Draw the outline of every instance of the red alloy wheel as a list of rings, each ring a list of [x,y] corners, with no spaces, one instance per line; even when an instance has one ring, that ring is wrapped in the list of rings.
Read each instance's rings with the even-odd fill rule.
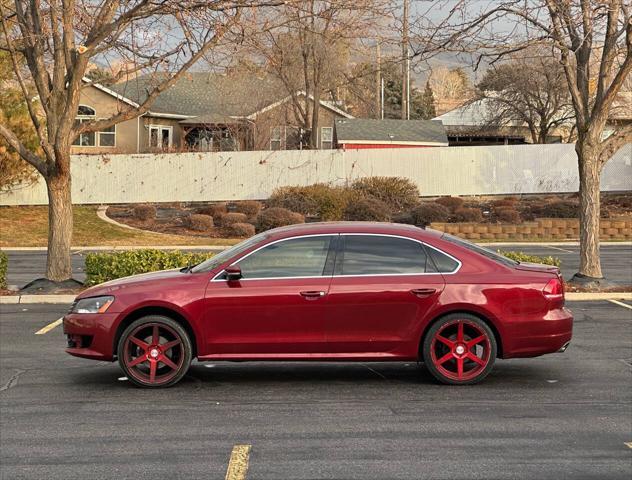
[[[160,385],[170,382],[181,370],[185,360],[183,340],[178,332],[169,326],[162,323],[152,322],[142,324],[129,333],[124,340],[123,351],[123,359],[127,372],[143,385]]]
[[[430,348],[430,357],[434,367],[443,377],[458,383],[472,381],[484,372],[490,361],[492,349],[489,334],[476,322],[465,319],[456,319],[445,323],[433,333]]]

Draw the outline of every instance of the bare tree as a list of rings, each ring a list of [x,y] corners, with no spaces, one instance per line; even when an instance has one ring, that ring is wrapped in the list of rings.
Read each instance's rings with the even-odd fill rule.
[[[571,121],[575,117],[570,95],[566,84],[564,71],[558,59],[552,57],[545,52],[533,50],[519,53],[506,62],[489,68],[477,86],[479,90],[475,100],[484,100],[488,108],[486,121],[492,125],[526,125],[529,130],[533,143],[547,143],[552,132],[562,129],[570,130]]]
[[[419,43],[435,51],[452,50],[476,55],[479,62],[486,61],[492,64],[506,56],[534,46],[547,49],[555,54],[564,73],[565,84],[572,101],[577,139],[574,147],[577,152],[580,184],[580,268],[575,280],[591,280],[603,278],[599,254],[600,176],[605,162],[626,143],[632,141],[632,126],[620,124],[606,134],[609,113],[632,69],[632,7],[627,0],[500,0],[482,8],[480,3],[458,0],[449,2],[441,1],[432,2],[435,9],[449,5],[443,18],[433,23],[421,18],[416,23]]]
[[[87,0],[1,0],[0,5],[1,36],[0,49],[9,53],[16,82],[26,105],[40,145],[41,154],[23,142],[9,124],[0,123],[0,134],[15,151],[38,171],[46,181],[49,201],[49,219],[47,279],[61,281],[71,277],[70,250],[73,224],[71,194],[70,149],[73,142],[79,135],[103,130],[118,123],[145,113],[159,94],[169,88],[197,61],[211,53],[239,22],[245,8],[278,5],[281,1],[209,0],[103,0],[98,2]],[[139,72],[161,72],[140,103],[122,103],[118,112],[109,118],[79,123],[75,122],[81,91],[92,83],[84,77],[93,59],[121,61],[125,66],[111,81],[117,81]]]
[[[268,29],[265,35],[249,37],[250,45],[255,56],[262,58],[268,71],[281,81],[291,101],[295,114],[305,131],[309,132],[309,148],[318,148],[318,131],[320,100],[336,99],[336,88],[345,83],[352,55],[357,52],[358,42],[375,34],[375,28],[389,17],[391,1],[385,0],[300,0],[295,2],[290,2],[274,10],[273,15],[268,21],[273,27]]]

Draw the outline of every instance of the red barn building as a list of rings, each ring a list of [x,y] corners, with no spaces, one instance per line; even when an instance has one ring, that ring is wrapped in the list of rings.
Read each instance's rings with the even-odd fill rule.
[[[336,119],[335,128],[335,135],[338,148],[347,149],[409,148],[448,147],[448,138],[442,122],[437,120],[353,119]]]

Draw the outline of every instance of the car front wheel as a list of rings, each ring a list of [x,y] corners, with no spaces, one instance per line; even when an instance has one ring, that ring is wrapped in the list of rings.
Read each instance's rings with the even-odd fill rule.
[[[473,315],[465,314],[450,314],[437,321],[429,330],[425,337],[422,351],[425,364],[432,375],[438,380],[443,383],[455,385],[466,385],[478,383],[488,375],[493,367],[497,353],[497,344],[493,333],[486,323]]]
[[[168,317],[151,315],[136,320],[127,327],[121,336],[118,345],[117,351],[119,363],[129,380],[140,387],[166,387],[174,385],[187,373],[192,357],[192,345],[189,337],[181,325]]]

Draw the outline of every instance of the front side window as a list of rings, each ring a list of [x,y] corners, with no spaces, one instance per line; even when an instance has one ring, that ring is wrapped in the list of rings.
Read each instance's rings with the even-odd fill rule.
[[[243,279],[301,277],[308,277],[323,276],[332,236],[312,236],[285,240],[270,244],[251,254],[237,263],[241,270]]]
[[[434,267],[428,261],[424,248],[419,242],[397,237],[361,235],[344,235],[344,251],[341,268],[337,272],[341,275],[376,275],[424,273],[434,271]]]

